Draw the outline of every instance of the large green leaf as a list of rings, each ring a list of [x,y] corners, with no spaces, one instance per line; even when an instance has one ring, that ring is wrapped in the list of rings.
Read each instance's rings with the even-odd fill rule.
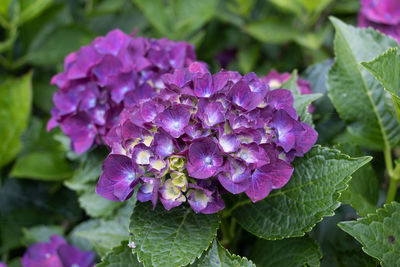
[[[399,122],[400,120],[400,99],[399,95],[400,85],[400,56],[398,52],[398,47],[394,47],[396,48],[391,48],[383,54],[380,55],[373,60],[369,62],[362,62],[361,65],[367,69],[382,85],[385,89],[387,91],[391,94],[395,104]]]
[[[329,96],[342,119],[347,122],[349,132],[353,136],[354,140],[364,146],[375,149],[381,149],[386,146],[393,146],[397,144],[400,139],[400,127],[397,121],[395,108],[393,102],[378,81],[365,69],[359,63],[371,60],[391,47],[398,47],[398,42],[378,32],[371,29],[360,29],[347,25],[336,18],[330,18],[336,30],[335,42],[335,62],[328,74],[328,88]]]
[[[219,223],[218,215],[214,214],[207,215],[201,214],[196,214],[188,207],[180,206],[168,211],[161,205],[158,205],[154,211],[150,203],[139,203],[136,207],[131,217],[130,229],[131,239],[136,245],[135,253],[137,252],[139,260],[150,266],[155,266],[170,267],[181,266],[193,263],[195,259],[201,255],[203,251],[207,249],[212,241],[216,236]]]
[[[364,251],[369,255],[376,258],[381,262],[382,266],[400,266],[400,230],[399,226],[400,216],[400,204],[396,202],[392,202],[391,204],[385,205],[383,209],[378,209],[375,214],[369,214],[366,218],[361,218],[356,221],[341,222],[337,225],[343,230],[351,235],[362,244]]]
[[[297,38],[298,32],[289,21],[282,21],[282,19],[271,17],[268,18],[260,21],[253,22],[245,26],[244,25],[244,29],[248,34],[262,42],[269,43],[275,43],[277,44],[284,43],[295,40]]]
[[[374,213],[377,207],[378,200],[379,196],[379,184],[375,173],[370,162],[362,167],[354,173],[347,189],[341,194],[340,199],[341,202],[352,206],[356,210],[358,215],[363,216],[367,215],[369,213]],[[359,147],[347,143],[336,147],[343,152],[351,156],[364,156]]]
[[[10,162],[15,157],[22,147],[20,136],[26,127],[27,125],[30,112],[31,102],[31,80],[32,72],[26,75],[17,79],[11,79],[4,82],[0,87],[0,163],[0,167]]]
[[[251,261],[247,259],[231,253],[220,245],[218,241],[214,240],[213,244],[208,251],[204,253],[204,254],[196,263],[190,266],[203,267],[256,267]]]
[[[93,219],[85,222],[81,224],[79,228],[73,232],[73,236],[75,239],[80,238],[86,239],[96,250],[99,255],[103,256],[112,248],[119,245],[123,240],[127,240],[129,236],[129,216],[131,213],[136,200],[133,198],[127,202],[124,207],[120,208],[112,218],[107,220],[103,219]]]
[[[302,237],[300,238],[292,238],[272,241],[259,239],[254,247],[252,251],[252,258],[257,265],[258,266],[280,267],[281,266],[301,267],[306,266],[320,266],[320,259],[322,256],[319,246],[316,241],[308,237]]]
[[[141,267],[144,265],[138,261],[136,255],[132,253],[132,250],[128,247],[128,243],[127,241],[123,241],[120,246],[116,247],[115,247],[103,258],[101,263],[95,266],[98,267]]]
[[[143,0],[133,0],[136,5],[143,11],[147,19],[160,34],[171,39],[187,39],[192,34],[200,28],[213,17],[219,0],[204,0],[200,1],[196,0],[174,0],[167,3],[161,0],[155,0],[151,1]]]
[[[310,231],[315,224],[320,221],[326,216],[332,216],[334,211],[340,204],[338,200],[341,192],[346,189],[351,174],[371,160],[371,157],[351,158],[346,155],[342,154],[337,150],[316,146],[302,158],[298,158],[293,162],[294,172],[288,184],[281,189],[271,192],[267,198],[256,203],[251,203],[240,206],[233,210],[233,215],[244,228],[255,235],[267,239],[279,239],[290,237],[302,236],[306,232]]]
[[[19,14],[18,24],[22,24],[38,16],[39,15],[47,8],[52,4],[53,0],[37,0],[33,1],[29,0],[19,0],[21,11],[20,16]]]
[[[294,108],[296,109],[297,113],[302,121],[310,125],[311,126],[313,126],[312,115],[308,112],[308,108],[311,103],[321,97],[322,97],[322,94],[316,93],[318,94],[308,94],[302,95],[299,90],[297,83],[298,78],[297,76],[297,72],[295,69],[292,73],[291,77],[284,83],[283,83],[281,87],[291,91],[293,95],[294,99]]]
[[[45,152],[33,152],[25,156],[18,158],[9,176],[20,178],[27,178],[39,180],[50,181],[57,181],[64,180],[72,176],[72,170],[70,165],[66,161],[63,153],[55,152]]]
[[[115,209],[122,205],[122,202],[111,201],[102,197],[95,193],[95,186],[93,185],[81,195],[79,196],[78,200],[80,205],[86,212],[89,216],[94,217],[105,217],[111,215]]]
[[[74,25],[67,26],[62,26],[58,27],[37,39],[31,43],[27,56],[27,60],[34,65],[41,65],[39,66],[61,63],[66,55],[71,52],[77,50],[82,46],[88,44],[94,37],[91,33],[84,28]]]
[[[56,225],[39,225],[34,227],[26,228],[22,229],[23,233],[23,241],[24,245],[28,247],[32,244],[40,242],[48,242],[51,236],[54,235],[58,235],[62,236],[63,235],[65,230],[62,226]]]

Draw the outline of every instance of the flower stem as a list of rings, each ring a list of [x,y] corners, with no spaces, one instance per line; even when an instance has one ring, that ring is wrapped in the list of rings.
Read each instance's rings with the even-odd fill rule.
[[[396,195],[397,189],[397,187],[398,181],[394,179],[390,178],[390,182],[388,191],[387,196],[386,203],[388,204],[394,201]]]
[[[251,200],[249,199],[247,199],[236,203],[233,207],[223,213],[222,216],[224,218],[226,218],[230,216],[233,210],[234,210],[240,206],[251,203]]]
[[[388,191],[387,196],[386,203],[390,203],[395,199],[396,195],[398,182],[398,178],[393,169],[393,165],[391,151],[390,146],[386,146],[384,150],[384,156],[386,168],[387,169],[390,180],[389,188]]]

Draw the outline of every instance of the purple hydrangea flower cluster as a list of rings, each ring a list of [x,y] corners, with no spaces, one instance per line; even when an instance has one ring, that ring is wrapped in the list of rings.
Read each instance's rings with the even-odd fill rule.
[[[22,267],[74,267],[78,266],[81,267],[85,267],[94,266],[95,264],[93,261],[95,254],[89,251],[82,251],[75,247],[68,244],[65,239],[57,235],[52,235],[48,243],[36,243],[30,246],[27,250],[23,256],[22,261]]]
[[[289,80],[291,76],[291,74],[287,72],[283,73],[280,73],[274,70],[273,70],[268,73],[268,75],[261,78],[263,80],[268,84],[271,89],[276,89],[281,88],[282,84]],[[311,87],[310,83],[307,80],[299,78],[297,80],[297,86],[300,94],[312,94]],[[311,104],[308,108],[308,112],[312,113],[314,110],[314,108]]]
[[[400,1],[396,0],[361,0],[361,8],[359,12],[358,19],[358,27],[371,27],[385,34],[389,35],[395,39],[400,42]]]
[[[7,265],[5,263],[1,262],[0,263],[0,267],[7,267]]]
[[[103,171],[95,191],[100,195],[114,201],[124,201],[133,195],[134,190],[138,185],[137,198],[140,202],[151,201],[154,208],[159,199],[167,210],[187,202],[196,213],[214,213],[226,207],[220,193],[240,194],[244,192],[254,202],[261,200],[267,196],[272,189],[280,188],[287,183],[294,171],[290,163],[295,157],[304,155],[316,141],[317,137],[316,131],[300,120],[293,106],[293,96],[289,90],[281,89],[271,90],[264,79],[259,79],[253,72],[243,76],[238,73],[224,70],[212,75],[203,63],[193,62],[186,68],[178,68],[172,73],[162,75],[161,79],[165,87],[137,97],[135,104],[123,110],[115,127],[110,130],[105,138],[112,151],[103,164]]]
[[[63,132],[70,138],[72,149],[78,153],[82,153],[88,150],[95,141],[99,142],[114,125],[119,114],[125,107],[132,107],[136,105],[136,99],[155,91],[159,90],[164,87],[161,77],[162,74],[171,72],[175,69],[185,67],[196,59],[193,47],[185,42],[174,42],[167,39],[149,39],[127,35],[119,30],[113,30],[104,37],[98,37],[90,44],[81,48],[78,52],[73,52],[66,57],[64,64],[64,72],[57,74],[52,78],[51,83],[57,85],[60,89],[52,96],[55,105],[51,112],[52,117],[48,124],[48,130],[60,125]]]

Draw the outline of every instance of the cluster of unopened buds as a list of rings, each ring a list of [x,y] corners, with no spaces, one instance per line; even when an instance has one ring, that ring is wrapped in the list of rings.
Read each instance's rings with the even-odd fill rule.
[[[400,0],[361,0],[361,8],[358,15],[358,27],[371,27],[378,30],[383,33],[389,35],[395,39],[400,42]]]
[[[91,147],[94,139],[99,136],[112,151],[103,164],[103,170],[95,192],[112,201],[124,201],[130,198],[137,188],[136,198],[142,202],[151,201],[154,208],[159,200],[167,210],[187,202],[196,213],[214,213],[226,207],[220,194],[229,193],[236,194],[245,193],[254,202],[261,200],[267,196],[272,189],[280,188],[287,183],[293,172],[292,162],[295,157],[302,157],[318,139],[316,131],[301,121],[293,106],[293,94],[288,90],[279,88],[291,75],[274,72],[263,78],[258,78],[253,72],[243,76],[236,72],[223,70],[215,74],[210,73],[206,64],[196,61],[192,46],[182,42],[174,42],[164,39],[151,41],[126,35],[119,31],[113,31],[105,37],[97,38],[93,43],[66,57],[64,72],[55,76],[52,81],[61,88],[54,97],[55,107],[52,112],[53,117],[49,123],[50,128],[60,124],[62,129],[71,139],[73,149],[80,153]],[[299,92],[310,93],[309,84],[298,79]]]

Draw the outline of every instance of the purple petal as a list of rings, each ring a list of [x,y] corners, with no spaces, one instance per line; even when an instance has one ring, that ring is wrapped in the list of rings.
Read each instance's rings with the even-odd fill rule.
[[[260,168],[255,170],[253,174],[251,179],[251,183],[250,187],[246,191],[246,193],[253,202],[256,202],[263,199],[268,195],[271,190],[283,187],[289,180],[293,172],[293,167],[288,163],[282,160],[278,159],[272,163],[265,165]]]
[[[205,108],[203,116],[205,125],[211,127],[217,124],[225,121],[225,117],[224,115],[225,111],[223,105],[219,102],[213,102],[208,104]]]
[[[255,143],[250,143],[252,144],[242,144],[236,154],[238,158],[239,158],[248,164],[253,164],[257,167],[259,167],[269,163],[269,159],[263,148],[262,148]]]
[[[95,129],[93,124],[91,124],[91,118],[87,113],[81,112],[73,116],[69,117],[62,121],[61,126],[62,131],[71,139],[71,145],[73,150],[79,154],[80,154],[88,150],[92,145],[94,141],[96,134]]]
[[[247,190],[250,185],[251,174],[251,170],[242,162],[238,160],[231,159],[228,164],[228,172],[221,173],[218,175],[218,179],[222,186],[228,191],[234,194],[238,194],[243,192]]]
[[[137,193],[137,199],[141,202],[152,201],[153,206],[153,210],[155,208],[158,198],[158,192],[160,184],[160,180],[159,178],[147,177],[141,177],[142,185],[139,189]]]
[[[212,176],[216,175],[220,168],[223,164],[223,158],[220,151],[215,143],[208,139],[201,139],[194,142],[189,146],[187,167],[189,175],[195,178],[202,179],[208,178]]]
[[[227,134],[220,136],[218,140],[220,149],[224,152],[227,153],[231,153],[237,151],[238,148],[240,144],[239,140],[235,137],[237,136],[233,134]]]
[[[182,204],[186,200],[185,196],[183,196],[181,191],[173,184],[171,179],[165,181],[163,186],[159,189],[159,196],[160,200],[165,208],[165,209],[169,210]]]
[[[379,0],[381,1],[373,0],[361,0],[361,8],[360,12],[367,18],[373,22],[391,25],[396,25],[400,23],[400,2],[397,0]]]
[[[68,71],[67,75],[68,79],[75,79],[84,78],[86,77],[88,73],[90,68],[95,65],[101,60],[101,56],[100,55],[93,47],[89,46],[85,46],[80,49],[80,50],[77,55],[77,59],[71,66]]]
[[[87,251],[82,251],[79,249],[73,246],[66,244],[62,244],[58,249],[58,254],[64,266],[68,266],[73,267],[71,266],[88,267],[92,265],[95,254],[93,252]]]
[[[156,119],[155,124],[160,127],[161,127],[173,137],[176,138],[180,137],[184,132],[184,128],[188,125],[190,118],[190,113],[187,107],[182,105],[175,105],[163,111]]]
[[[169,156],[174,153],[175,147],[173,141],[169,135],[165,133],[157,133],[154,137],[154,149],[153,149],[155,154],[162,158]]]
[[[122,155],[110,154],[103,163],[103,170],[97,185],[96,188],[96,193],[105,198],[115,201],[124,201],[129,198],[132,194],[135,187],[138,184],[139,180],[137,177],[135,169],[130,158]]]
[[[266,88],[262,88],[265,90],[255,91],[250,90],[252,89],[246,81],[242,80],[241,80],[232,87],[228,95],[229,99],[236,105],[244,109],[249,111],[255,108],[261,103],[263,102],[266,92]]]
[[[129,36],[124,33],[118,29],[117,29],[108,33],[105,37],[101,37],[97,38],[94,42],[94,46],[98,52],[102,54],[106,54],[116,56],[118,55],[118,53],[124,44],[129,41]]]

